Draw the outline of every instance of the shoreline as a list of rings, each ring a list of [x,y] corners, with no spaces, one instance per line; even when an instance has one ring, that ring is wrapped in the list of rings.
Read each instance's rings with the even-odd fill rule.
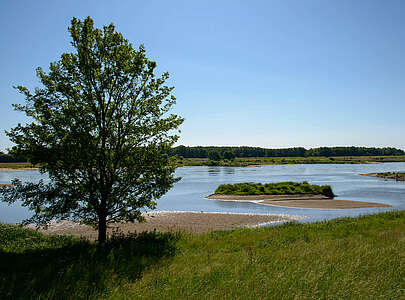
[[[35,167],[31,168],[27,167],[21,168],[12,168],[0,167],[0,172],[5,172],[22,171],[36,171],[40,169]]]
[[[391,159],[386,161],[382,160],[375,160],[376,158],[384,158],[385,156],[371,156],[370,160],[364,160],[361,158],[366,158],[366,156],[362,156],[358,157],[354,157],[349,160],[338,160],[339,157],[335,157],[336,160],[330,160],[308,161],[304,160],[300,161],[301,157],[295,158],[299,161],[289,161],[290,158],[282,157],[277,157],[272,159],[288,159],[284,162],[279,161],[275,162],[264,162],[260,163],[252,162],[247,161],[237,165],[219,165],[211,165],[213,166],[226,167],[252,167],[275,166],[294,165],[329,164],[336,164],[340,165],[349,164],[380,164],[398,162],[405,162],[405,160],[400,159],[396,159],[390,158]],[[27,166],[27,163],[10,163],[0,163],[0,172],[23,171],[33,171],[40,169],[37,167],[31,167]],[[186,167],[192,167],[201,166],[206,167],[212,166],[203,163],[198,164],[185,162],[178,165],[177,168]],[[26,165],[23,167],[12,167],[14,168],[7,167],[7,164],[17,164]],[[240,158],[242,159],[249,160],[249,158]],[[322,157],[315,157],[318,158],[324,158]],[[368,175],[366,174],[360,174],[363,175]]]
[[[401,176],[396,176],[398,177],[392,176],[388,176],[383,174],[375,173],[364,173],[359,175],[366,176],[380,178],[384,179],[388,179],[396,181],[405,181],[405,177]]]
[[[248,202],[263,205],[292,208],[301,209],[324,209],[328,210],[333,209],[351,209],[364,208],[387,207],[392,207],[391,205],[380,203],[360,201],[344,200],[337,200],[321,195],[301,195],[303,194],[295,195],[223,195],[211,194],[204,199],[223,201]]]
[[[297,216],[282,214],[262,214],[240,213],[206,212],[166,211],[156,211],[152,212],[143,213],[147,221],[143,223],[136,222],[132,223],[118,223],[110,224],[108,231],[109,236],[115,231],[124,233],[149,231],[170,232],[176,232],[178,231],[199,234],[210,232],[216,230],[230,230],[240,228],[252,228],[307,218],[302,216]],[[92,227],[72,221],[52,221],[47,229],[40,228],[39,231],[46,234],[69,234],[84,237],[91,240],[97,240],[97,232]],[[30,228],[35,228],[35,225],[26,225]]]

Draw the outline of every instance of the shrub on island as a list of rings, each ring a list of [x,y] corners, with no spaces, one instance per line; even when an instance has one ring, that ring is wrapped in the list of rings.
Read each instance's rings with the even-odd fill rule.
[[[299,182],[290,182],[268,183],[264,184],[260,183],[247,183],[225,184],[220,185],[215,191],[215,194],[234,195],[291,195],[302,194],[323,195],[327,197],[332,198],[335,196],[330,185],[318,185],[310,184],[305,181],[301,183]]]
[[[382,173],[376,173],[377,178],[378,177],[390,179],[396,179],[398,181],[405,181],[405,173],[403,172],[386,172]]]

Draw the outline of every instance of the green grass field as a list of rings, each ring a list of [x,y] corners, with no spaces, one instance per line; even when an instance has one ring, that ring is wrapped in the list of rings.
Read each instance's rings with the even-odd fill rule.
[[[219,231],[201,235],[171,233],[165,234],[153,233],[113,238],[102,248],[85,240],[60,236],[46,236],[31,230],[9,225],[0,225],[0,299],[212,299],[405,299],[405,211],[401,211],[308,224],[292,223],[266,228]]]

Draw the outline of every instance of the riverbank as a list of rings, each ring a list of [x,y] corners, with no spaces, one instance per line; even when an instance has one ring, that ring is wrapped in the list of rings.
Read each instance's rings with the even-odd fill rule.
[[[31,170],[35,171],[40,169],[36,167],[33,167],[30,163],[26,162],[23,163],[0,163],[0,172],[20,171],[27,171]]]
[[[301,219],[304,217],[285,215],[257,214],[241,214],[223,213],[201,212],[151,212],[143,214],[147,221],[143,223],[119,223],[111,224],[108,232],[110,236],[115,229],[125,234],[131,232],[155,231],[162,232],[175,232],[179,231],[197,234],[205,233],[214,230],[225,230],[248,227],[255,227],[263,225]],[[41,233],[62,235],[67,234],[84,237],[90,240],[97,240],[97,231],[91,227],[70,221],[55,221],[50,224],[47,229],[40,229]]]
[[[258,167],[268,165],[278,165],[301,164],[370,164],[390,162],[405,162],[405,155],[399,155],[397,156],[347,156],[325,157],[309,156],[311,157],[256,157],[236,158],[233,160],[227,160],[213,161],[206,158],[187,158],[179,159],[178,162],[179,166],[214,166],[237,167]]]
[[[257,167],[269,165],[309,164],[369,164],[391,162],[405,162],[405,155],[400,155],[396,156],[348,156],[326,157],[318,157],[314,156],[308,157],[256,157],[236,158],[233,160],[212,161],[207,158],[184,158],[177,161],[179,167],[188,166],[214,166],[237,167]],[[29,163],[0,163],[0,171],[33,170],[38,170],[38,168],[34,167]]]
[[[330,299],[403,299],[405,288],[405,263],[405,211],[396,211],[352,218],[345,218],[308,224],[294,223],[260,228],[210,232],[206,234],[151,233],[126,236],[107,241],[106,247],[100,247],[95,243],[69,236],[47,235],[15,225],[0,224],[0,299]]]
[[[345,200],[337,200],[321,195],[270,195],[233,195],[213,194],[206,197],[206,199],[210,199],[224,201],[249,202],[257,204],[275,206],[293,208],[322,209],[348,209],[382,207],[392,207],[389,205],[380,203]]]

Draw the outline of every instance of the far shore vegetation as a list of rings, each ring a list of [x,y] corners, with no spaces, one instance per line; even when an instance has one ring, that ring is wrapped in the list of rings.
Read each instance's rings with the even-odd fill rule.
[[[254,157],[236,158],[232,160],[222,159],[215,161],[208,158],[178,158],[178,166],[214,166],[237,167],[259,166],[266,165],[276,165],[299,164],[367,164],[374,163],[397,162],[405,162],[405,154],[400,156],[350,156],[328,157]]]
[[[173,148],[169,155],[173,156],[177,156],[177,166],[211,166],[242,167],[268,165],[303,164],[362,164],[392,162],[405,162],[405,154],[403,150],[392,148],[336,147],[323,147],[310,149],[306,149],[301,147],[280,149],[270,149],[254,147],[206,147],[198,146],[194,147],[178,146]],[[39,167],[31,164],[24,157],[16,155],[12,149],[9,153],[0,153],[0,168],[14,169]]]
[[[215,191],[215,194],[230,195],[295,195],[299,194],[308,195],[323,195],[327,197],[332,198],[335,196],[330,185],[318,185],[310,184],[305,181],[301,183],[299,182],[290,182],[268,183],[264,184],[258,183],[247,183],[225,184],[220,185]]]
[[[251,167],[267,165],[307,164],[366,164],[375,163],[398,162],[405,162],[405,155],[399,156],[358,156],[336,157],[259,157],[237,158],[232,160],[222,159],[218,161],[214,161],[207,158],[177,158],[177,167],[190,166],[212,166],[235,167]],[[28,162],[0,162],[0,168],[11,169],[31,168],[34,170],[39,165],[33,165]]]
[[[405,265],[405,211],[396,211],[351,218],[345,218],[307,224],[293,222],[278,226],[210,232],[205,234],[171,233],[154,232],[115,236],[102,245],[85,240],[69,236],[49,236],[20,226],[0,224],[0,299],[330,299],[403,299],[405,287],[405,268],[397,267]]]

